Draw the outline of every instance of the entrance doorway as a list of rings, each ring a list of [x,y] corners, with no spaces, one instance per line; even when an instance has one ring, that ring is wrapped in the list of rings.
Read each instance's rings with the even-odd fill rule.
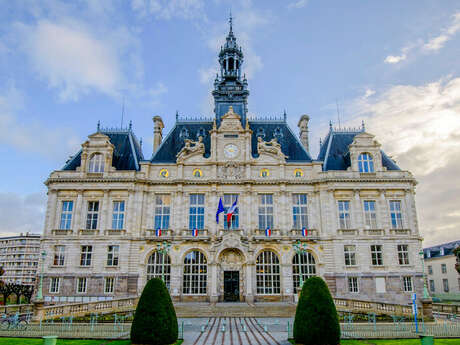
[[[239,301],[239,271],[224,271],[224,301],[229,302]]]

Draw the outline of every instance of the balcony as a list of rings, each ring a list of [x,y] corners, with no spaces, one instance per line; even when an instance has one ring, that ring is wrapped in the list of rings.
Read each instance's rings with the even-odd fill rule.
[[[349,236],[357,236],[358,234],[358,229],[350,229],[346,228],[348,229],[338,229],[337,232],[342,235]]]
[[[109,236],[122,236],[126,235],[127,232],[126,229],[108,229],[104,231],[104,235]]]
[[[170,240],[173,236],[173,231],[170,229],[162,229],[161,232],[161,236],[157,236],[156,234],[156,230],[152,229],[147,229],[144,234],[144,235],[148,240],[157,241]]]
[[[236,234],[239,236],[244,236],[244,229],[239,228],[237,229],[231,229],[233,228],[227,229],[221,228],[219,229],[218,230],[218,236],[221,237],[227,234],[232,233]]]
[[[191,229],[183,229],[181,232],[181,233],[183,240],[200,241],[209,241],[210,239],[210,237],[208,229],[201,229],[197,230],[198,232],[198,236],[193,236],[193,233]]]
[[[315,240],[319,240],[319,234],[318,230],[314,229],[308,229],[307,231],[307,235],[303,237],[302,230],[296,229],[292,229],[289,234],[290,238],[296,240],[306,240],[306,241],[310,240],[315,241]]]
[[[409,229],[395,228],[391,228],[390,230],[390,234],[393,235],[409,235],[411,232],[411,230]]]
[[[381,236],[385,235],[385,230],[383,229],[376,229],[367,228],[363,230],[365,235],[376,236]]]
[[[79,231],[79,235],[86,236],[93,236],[98,234],[99,232],[99,230],[97,229],[80,229]]]
[[[68,236],[72,234],[73,232],[73,230],[71,229],[53,229],[52,232],[53,235],[60,236]]]
[[[281,230],[279,229],[271,229],[271,236],[266,236],[265,230],[257,229],[253,231],[254,237],[253,237],[256,242],[261,241],[280,241],[281,239]]]

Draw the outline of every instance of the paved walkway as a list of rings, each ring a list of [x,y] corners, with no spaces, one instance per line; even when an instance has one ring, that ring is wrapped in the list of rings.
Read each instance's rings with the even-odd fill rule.
[[[224,317],[219,318],[194,318],[180,319],[179,322],[184,322],[184,345],[285,345],[290,344],[287,340],[287,325],[289,321],[292,328],[292,320],[281,318],[276,319],[270,318],[242,318],[236,317],[232,318]]]

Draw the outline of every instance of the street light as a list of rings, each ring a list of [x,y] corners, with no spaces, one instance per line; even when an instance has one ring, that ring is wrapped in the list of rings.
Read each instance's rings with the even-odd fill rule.
[[[301,289],[303,285],[303,275],[301,262],[301,256],[306,253],[307,253],[307,245],[300,242],[300,240],[296,240],[298,241],[293,244],[293,248],[296,253],[300,255],[299,260],[299,288]]]
[[[39,288],[36,299],[39,301],[42,301],[43,299],[43,292],[42,294],[43,288],[43,283],[44,265],[45,259],[47,254],[46,251],[42,251],[41,254],[42,257],[40,278],[39,287]]]
[[[164,277],[165,265],[165,258],[168,253],[170,249],[171,245],[165,241],[162,242],[164,243],[158,243],[157,246],[157,251],[162,254],[162,279],[165,284],[166,284]]]
[[[424,289],[423,294],[423,298],[425,299],[429,298],[429,293],[428,291],[426,278],[425,271],[424,256],[424,252],[422,249],[419,253],[422,264],[422,268],[423,272],[422,271],[423,277]]]

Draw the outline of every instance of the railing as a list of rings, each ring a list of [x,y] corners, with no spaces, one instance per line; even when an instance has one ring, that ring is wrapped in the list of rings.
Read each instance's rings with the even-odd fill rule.
[[[338,310],[342,311],[346,311],[356,313],[372,313],[391,315],[398,315],[407,316],[412,315],[412,307],[407,305],[391,304],[387,303],[373,302],[367,301],[346,299],[334,298],[334,302]]]
[[[253,232],[255,238],[258,239],[264,239],[269,240],[272,238],[280,238],[281,234],[281,230],[277,229],[271,229],[271,235],[269,236],[266,235],[266,230],[264,229],[255,229]]]
[[[296,239],[303,240],[301,239],[308,240],[315,240],[319,239],[318,230],[314,229],[308,229],[306,233],[306,236],[303,236],[302,230],[296,229],[292,229],[290,233],[291,240],[292,239]]]
[[[72,229],[53,229],[52,232],[53,235],[62,236],[67,236],[73,233]]]
[[[161,241],[167,239],[171,239],[173,232],[171,229],[161,229],[161,236],[157,236],[156,231],[157,230],[151,229],[147,229],[145,232],[145,237],[149,238],[148,239]]]
[[[33,311],[33,304],[17,304],[13,305],[1,305],[0,308],[0,313],[3,314],[13,314],[17,312],[19,312],[19,314],[29,313]]]
[[[440,313],[453,314],[460,315],[460,305],[449,304],[433,303],[433,308],[432,306],[433,312]]]
[[[198,236],[193,236],[193,230],[191,229],[186,229],[182,230],[182,235],[184,238],[191,239],[198,239],[203,240],[201,239],[209,238],[209,231],[206,229],[199,229],[197,230],[198,234]]]

